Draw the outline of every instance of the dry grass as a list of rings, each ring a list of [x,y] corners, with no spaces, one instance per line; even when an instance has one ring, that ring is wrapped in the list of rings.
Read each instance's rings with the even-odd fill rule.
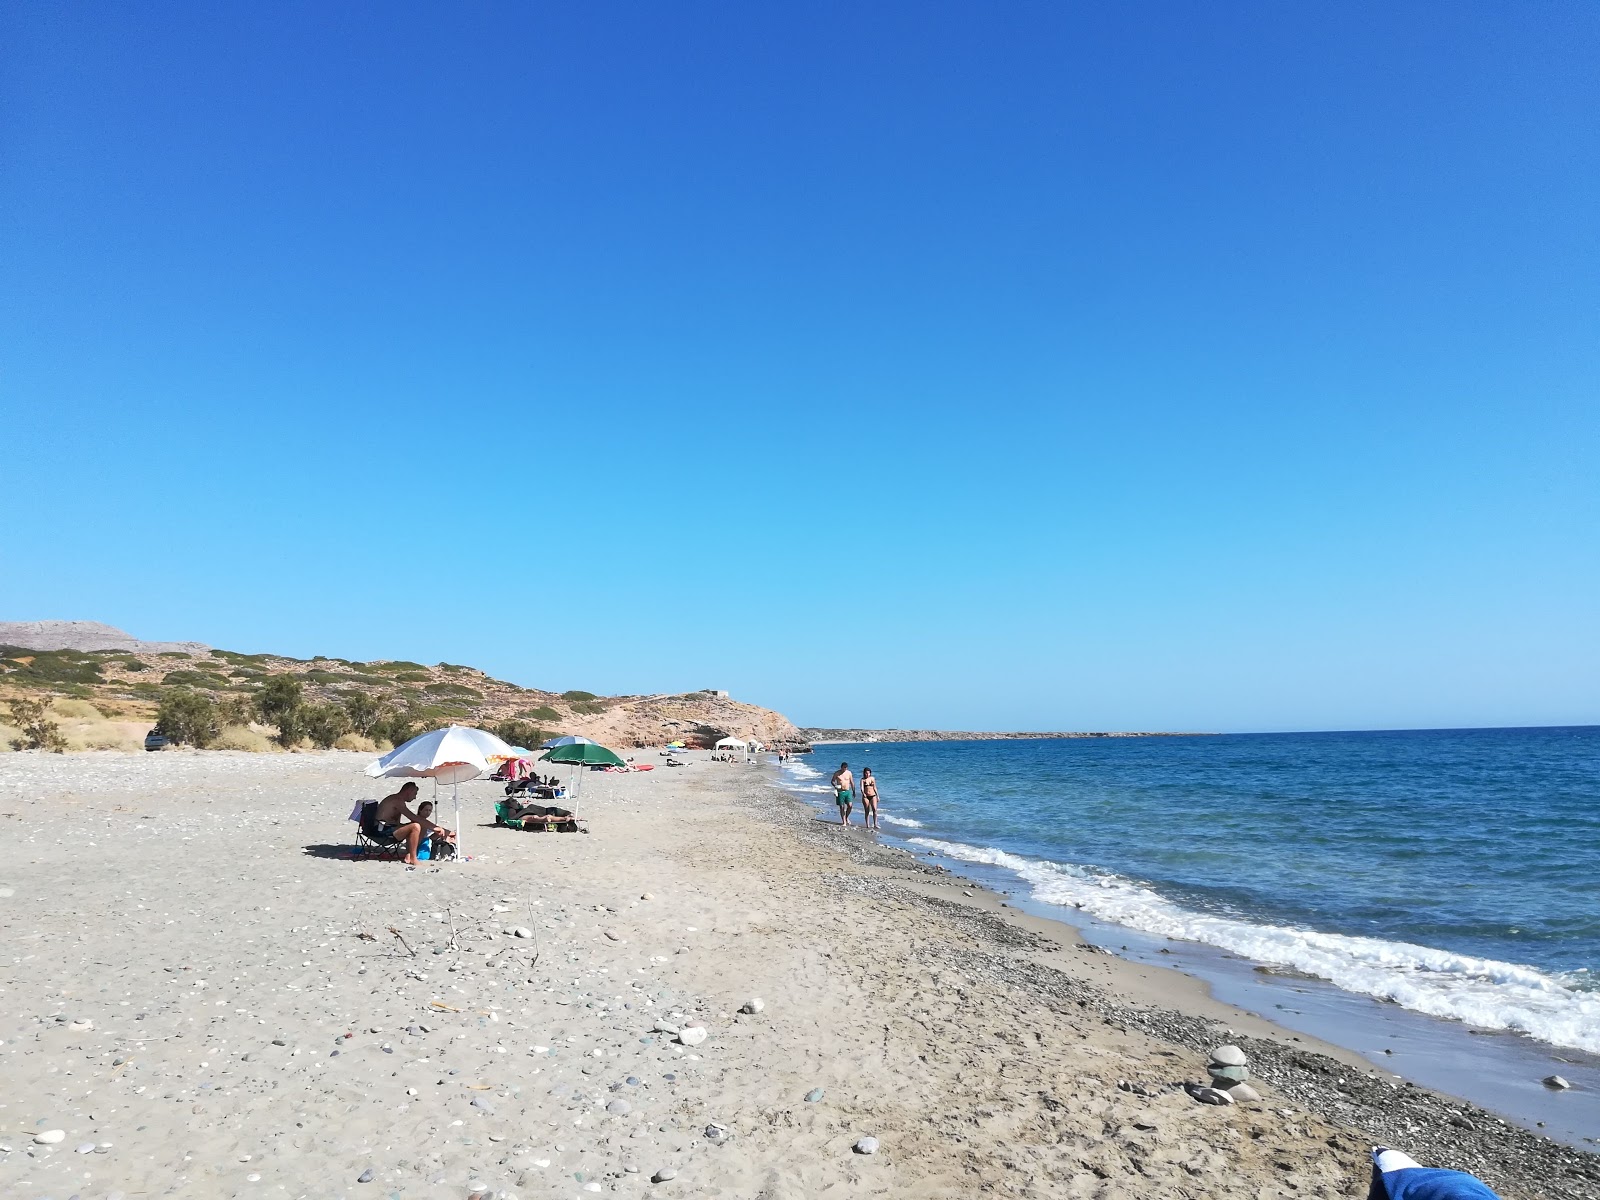
[[[14,727],[0,722],[0,753],[12,751],[11,739],[21,737],[21,731]]]
[[[67,740],[67,747],[69,751],[92,750],[141,750],[149,727],[146,722],[105,721],[63,723],[63,733]]]
[[[246,726],[231,725],[224,727],[210,748],[214,749],[256,752],[260,753],[271,752],[277,749],[274,743],[264,734]]]
[[[347,733],[339,738],[335,743],[335,749],[353,751],[374,752],[377,748],[376,742],[367,737],[352,733]]]
[[[64,722],[98,722],[106,720],[106,715],[92,704],[83,700],[61,698],[54,701],[50,706],[50,714],[54,719]]]

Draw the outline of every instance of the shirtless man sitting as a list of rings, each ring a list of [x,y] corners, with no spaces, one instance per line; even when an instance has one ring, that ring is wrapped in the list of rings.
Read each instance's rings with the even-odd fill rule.
[[[418,794],[418,785],[408,780],[398,791],[387,796],[379,802],[375,815],[375,822],[380,833],[387,834],[398,844],[403,844],[406,850],[405,863],[413,866],[418,864],[417,851],[420,840],[433,827],[431,822],[426,822],[408,807]]]

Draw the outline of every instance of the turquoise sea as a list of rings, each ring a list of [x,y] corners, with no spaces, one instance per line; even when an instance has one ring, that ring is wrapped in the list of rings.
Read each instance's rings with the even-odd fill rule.
[[[949,865],[999,876],[1035,905],[1164,938],[1205,944],[1251,962],[1314,976],[1344,991],[1479,1028],[1517,1032],[1552,1046],[1600,1053],[1600,727],[828,745],[784,767],[784,782],[831,814],[825,776],[843,760],[872,767],[881,785],[884,833]]]

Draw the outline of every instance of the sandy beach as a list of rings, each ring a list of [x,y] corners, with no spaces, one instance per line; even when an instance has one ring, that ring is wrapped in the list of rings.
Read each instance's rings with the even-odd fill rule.
[[[57,1200],[144,1196],[723,1196],[1362,1197],[1370,1145],[1382,1141],[1428,1162],[1476,1171],[1509,1200],[1600,1196],[1600,1162],[1210,999],[1194,979],[1087,948],[1065,926],[1019,913],[982,889],[826,823],[774,786],[768,768],[697,761],[682,770],[587,778],[581,807],[590,835],[525,834],[489,826],[494,784],[464,784],[466,863],[409,871],[397,863],[350,860],[352,801],[382,795],[357,754],[99,753],[60,755],[0,755],[0,827],[10,851],[0,874],[0,1079],[0,1194]],[[1260,1101],[1215,1107],[1196,1102],[1181,1084],[1204,1082],[1206,1050],[1227,1041],[1247,1050]]]

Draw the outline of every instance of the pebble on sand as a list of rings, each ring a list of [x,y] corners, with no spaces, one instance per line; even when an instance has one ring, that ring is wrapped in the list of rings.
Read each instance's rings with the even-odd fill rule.
[[[810,1103],[816,1103],[821,1101],[825,1094],[824,1089],[819,1087],[813,1089],[807,1093],[804,1098],[805,1102]]]
[[[677,1177],[677,1169],[669,1166],[658,1169],[651,1177],[652,1182],[660,1183],[669,1181]]]
[[[1570,1083],[1560,1076],[1554,1074],[1544,1078],[1542,1082],[1545,1087],[1557,1090],[1562,1090],[1570,1088]]]
[[[37,1144],[52,1145],[64,1141],[66,1135],[64,1130],[57,1129],[44,1131],[35,1135],[32,1140]]]
[[[866,1136],[859,1139],[853,1146],[853,1151],[858,1154],[867,1155],[876,1154],[880,1147],[879,1139],[873,1136]]]
[[[534,936],[533,932],[530,928],[522,926],[517,926],[506,931],[512,936],[518,938],[531,938]]]
[[[374,1172],[372,1168],[367,1168],[358,1176],[357,1183],[364,1183],[371,1182],[374,1177]]]
[[[739,1011],[745,1014],[759,1014],[764,1010],[765,1004],[763,1000],[759,998],[751,998],[742,1005]]]
[[[1227,1092],[1235,1102],[1252,1102],[1261,1100],[1259,1092],[1247,1083],[1238,1083],[1227,1089]]]
[[[1229,1092],[1213,1087],[1197,1087],[1191,1093],[1194,1099],[1204,1104],[1217,1105],[1230,1105],[1234,1103],[1234,1098]]]
[[[689,1046],[698,1046],[705,1042],[710,1034],[703,1026],[690,1026],[680,1030],[676,1036],[679,1043]]]

